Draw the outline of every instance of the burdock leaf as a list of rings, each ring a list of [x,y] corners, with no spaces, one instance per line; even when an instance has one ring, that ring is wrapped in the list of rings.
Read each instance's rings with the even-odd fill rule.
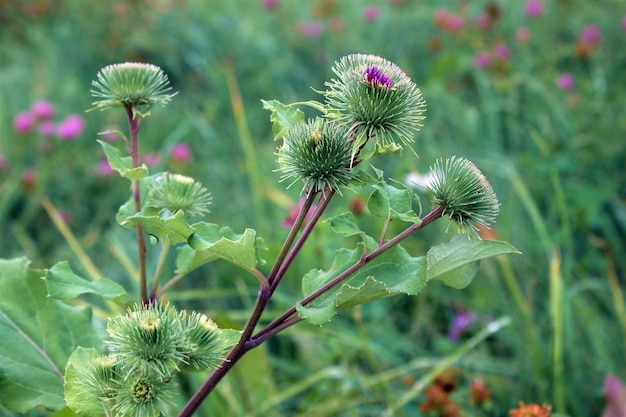
[[[45,279],[50,297],[61,300],[72,300],[83,294],[90,293],[94,294],[106,300],[110,300],[120,304],[127,303],[129,296],[125,290],[120,284],[105,278],[101,278],[97,280],[93,281],[88,280],[79,276],[73,272],[68,262],[64,261],[56,264],[46,272]]]
[[[101,140],[98,140],[104,151],[111,168],[119,173],[123,177],[133,180],[142,179],[148,175],[148,168],[143,164],[139,167],[133,168],[132,159],[130,156],[122,157],[120,151],[111,145]]]
[[[124,226],[133,225],[138,221],[145,232],[159,241],[168,238],[171,244],[176,244],[186,242],[190,236],[195,232],[186,221],[181,209],[172,216],[165,218],[158,216],[147,216],[142,213],[137,213],[127,218],[122,224]]]
[[[90,309],[71,306],[49,297],[44,278],[44,271],[28,268],[29,262],[25,257],[8,260],[0,260],[0,340],[0,396],[3,406],[13,412],[24,413],[40,405],[52,410],[57,410],[65,407],[63,391],[63,370],[68,359],[77,346],[98,346],[102,343],[92,325]]]
[[[433,247],[428,251],[427,258],[427,279],[441,279],[445,284],[455,288],[463,288],[470,284],[478,268],[478,261],[485,258],[498,255],[512,253],[520,253],[517,249],[507,242],[491,240],[470,240],[466,235],[457,235],[448,242]]]
[[[227,227],[221,228],[216,224],[201,222],[193,225],[194,232],[189,238],[187,242],[192,250],[184,249],[179,252],[177,262],[177,273],[185,273],[217,258],[223,259],[249,271],[255,268],[260,260],[258,253],[261,242],[256,237],[256,231],[248,228],[241,234],[237,234]]]
[[[402,246],[397,245],[376,258],[360,269],[341,284],[320,296],[305,306],[298,305],[297,309],[300,316],[315,325],[321,325],[329,322],[336,313],[337,308],[341,308],[373,301],[399,294],[416,295],[422,290],[426,283],[426,262],[424,257],[411,257]],[[328,271],[312,270],[303,277],[303,292],[306,297],[323,286],[349,267],[359,261],[363,251],[362,245],[358,245],[355,250],[341,249],[337,251],[334,262]]]

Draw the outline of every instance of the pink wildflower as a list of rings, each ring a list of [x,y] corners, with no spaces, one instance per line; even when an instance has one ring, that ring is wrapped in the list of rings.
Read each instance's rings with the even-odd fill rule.
[[[175,144],[172,148],[170,152],[170,156],[172,160],[176,163],[182,164],[186,164],[190,162],[192,158],[192,152],[189,146],[180,142],[179,144]]]
[[[121,130],[119,126],[115,125],[108,125],[103,127],[102,132],[106,132],[108,133],[103,133],[99,135],[101,138],[108,142],[113,142],[119,139],[121,137],[117,134],[112,132],[115,131],[119,131]]]
[[[161,157],[159,153],[157,152],[152,152],[145,154],[143,157],[143,163],[144,163],[149,167],[153,167],[159,164]]]
[[[605,397],[606,405],[604,411],[603,409],[602,417],[623,417],[626,413],[626,387],[623,382],[614,376],[610,374],[606,376],[604,385],[605,387]]]
[[[107,159],[106,158],[99,161],[98,161],[95,168],[95,172],[100,176],[109,176],[113,174],[115,172],[111,167]]]
[[[485,12],[478,15],[474,21],[475,26],[480,29],[483,30],[488,29],[492,24],[492,19],[490,15]]]
[[[271,10],[277,7],[278,5],[278,0],[262,0],[261,3],[263,7],[269,10]]]
[[[525,43],[529,41],[531,36],[531,33],[529,28],[524,26],[519,28],[518,28],[516,32],[516,37],[517,41],[521,43]]]
[[[29,191],[32,190],[36,187],[37,178],[37,174],[34,168],[27,168],[29,169],[24,170],[22,174],[21,181],[22,179],[22,186],[25,191]]]
[[[483,52],[476,54],[474,57],[474,64],[479,68],[487,68],[491,66],[492,62],[491,58],[489,54],[484,52]]]
[[[300,198],[298,205],[292,204],[286,218],[281,222],[281,226],[288,228],[292,228],[298,216],[304,205],[305,200]],[[313,212],[313,207],[311,207],[306,215],[305,219],[303,223],[304,225],[308,221]]]
[[[318,37],[322,33],[322,29],[323,29],[321,24],[316,22],[302,22],[296,22],[296,30],[299,34],[308,38],[314,38]]]
[[[626,16],[624,16],[621,20],[621,26],[622,30],[626,32]]]
[[[573,89],[575,85],[575,81],[574,77],[570,74],[564,73],[565,74],[560,74],[557,78],[557,82],[556,82],[558,87],[563,90],[569,90]]]
[[[50,102],[46,100],[40,99],[32,103],[30,111],[32,115],[36,118],[40,120],[48,120],[53,118],[55,114],[55,108]]]
[[[437,8],[434,13],[434,20],[436,25],[441,29],[446,32],[454,33],[458,32],[464,28],[465,24],[465,20],[463,16],[451,13],[445,8]]]
[[[56,131],[56,127],[54,123],[50,120],[44,120],[39,123],[38,129],[39,133],[40,133],[45,136],[50,136],[54,135]]]
[[[380,16],[381,12],[379,8],[377,6],[373,5],[369,5],[364,9],[363,16],[366,21],[373,21],[377,20]]]
[[[506,45],[501,43],[502,44],[497,44],[494,48],[494,55],[501,60],[505,61],[511,58],[511,52],[510,50]]]
[[[540,0],[528,0],[525,5],[524,10],[527,17],[533,18],[538,17],[542,15],[544,10],[544,5],[542,1]]]
[[[31,113],[27,112],[20,112],[14,117],[13,124],[14,129],[16,133],[21,134],[25,134],[30,132],[34,127],[36,122],[35,118]]]
[[[582,30],[580,34],[580,41],[584,43],[588,44],[592,46],[597,46],[601,43],[602,39],[602,35],[599,29],[596,25],[586,25]]]
[[[71,141],[77,138],[82,132],[84,128],[84,122],[83,118],[76,114],[70,115],[60,123],[57,126],[56,133],[58,138],[65,141]]]

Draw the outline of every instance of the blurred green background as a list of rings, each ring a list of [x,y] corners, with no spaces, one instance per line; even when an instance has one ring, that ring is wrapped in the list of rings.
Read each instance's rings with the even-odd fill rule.
[[[276,99],[285,103],[322,98],[315,90],[323,90],[334,62],[349,53],[377,54],[401,66],[421,89],[428,105],[427,118],[414,146],[419,158],[406,151],[402,160],[389,156],[375,163],[390,177],[403,182],[409,173],[425,173],[437,158],[458,155],[472,160],[487,175],[503,206],[492,236],[512,243],[524,254],[486,261],[472,285],[461,292],[433,283],[417,298],[397,297],[346,311],[322,329],[300,324],[251,353],[197,415],[377,416],[413,389],[419,380],[491,320],[508,314],[513,323],[454,363],[459,383],[454,395],[466,415],[504,416],[521,401],[551,404],[555,412],[582,417],[600,415],[605,404],[603,383],[609,373],[626,380],[626,313],[623,294],[626,252],[626,4],[619,0],[474,1],[240,0],[104,0],[0,0],[0,257],[26,256],[40,269],[67,258],[79,272],[82,265],[53,224],[41,203],[46,198],[63,214],[70,228],[103,273],[129,286],[126,261],[134,262],[133,234],[115,224],[114,213],[128,197],[128,183],[103,169],[97,133],[114,125],[126,129],[123,111],[83,112],[91,106],[90,86],[99,69],[109,64],[128,61],[148,62],[162,67],[179,93],[168,107],[155,109],[141,127],[142,152],[154,171],[165,170],[195,177],[213,193],[214,201],[209,221],[241,230],[254,227],[269,247],[264,259],[272,260],[288,230],[280,225],[299,195],[278,182],[269,113],[262,108],[261,99]],[[226,265],[214,263],[180,282],[168,296],[178,305],[207,312],[222,326],[242,327],[256,291],[255,281]],[[267,317],[295,303],[300,293],[298,279],[311,268],[328,267],[335,249],[344,244],[322,227],[293,268]],[[450,238],[455,228],[442,222],[408,244],[413,254],[423,253],[432,244]],[[471,379],[483,378],[492,391],[489,405],[481,410],[470,405],[468,394]],[[16,118],[44,99],[55,107],[51,125]],[[456,315],[471,311],[473,319],[456,340],[447,333]],[[396,415],[419,416],[424,397],[420,390]],[[348,191],[331,206],[332,212],[348,211],[357,195]],[[59,126],[73,114],[83,119],[75,135],[64,133]],[[199,384],[200,379],[180,381],[181,399]]]

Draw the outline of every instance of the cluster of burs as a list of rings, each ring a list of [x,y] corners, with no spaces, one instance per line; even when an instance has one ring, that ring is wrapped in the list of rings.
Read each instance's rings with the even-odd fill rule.
[[[169,398],[176,384],[173,380],[177,373],[209,371],[215,368],[223,357],[227,346],[227,339],[215,323],[205,315],[183,310],[177,311],[172,307],[159,304],[136,306],[126,314],[109,319],[107,326],[107,341],[108,353],[90,358],[70,360],[66,377],[66,401],[78,415],[92,417],[111,416],[156,417],[167,414],[170,403]]]

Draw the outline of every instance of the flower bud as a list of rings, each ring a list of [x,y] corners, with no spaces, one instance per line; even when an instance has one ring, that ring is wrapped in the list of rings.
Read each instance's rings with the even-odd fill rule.
[[[128,367],[130,374],[139,369],[149,369],[162,376],[169,376],[175,371],[183,358],[181,351],[182,343],[181,337],[182,331],[181,324],[176,313],[171,307],[158,304],[146,306],[137,306],[127,314],[110,319],[107,325],[107,332],[110,338],[108,342],[110,351],[117,355],[118,359]]]
[[[202,215],[209,212],[208,206],[211,204],[212,198],[210,192],[198,182],[191,178],[182,175],[169,173],[165,172],[151,183],[144,208],[145,214],[171,215],[175,213],[179,210],[183,211],[186,217],[192,217],[198,215]]]
[[[347,184],[355,177],[351,170],[352,146],[346,137],[347,130],[336,124],[320,118],[311,121],[298,123],[290,129],[281,147],[278,151],[278,161],[281,166],[278,171],[283,173],[281,180],[292,179],[290,186],[300,180],[304,183],[304,189],[309,189],[313,191],[322,191],[327,187],[338,191],[339,186]]]
[[[226,346],[222,338],[221,331],[215,323],[205,315],[194,312],[190,314],[185,314],[183,320],[185,324],[183,336],[184,344],[183,351],[184,355],[181,370],[185,371],[198,372],[206,370],[211,370],[217,366],[224,355]]]
[[[115,106],[131,107],[135,113],[139,108],[149,108],[155,105],[165,106],[176,93],[170,94],[171,89],[168,78],[160,68],[154,65],[141,63],[127,63],[109,65],[100,70],[97,75],[97,79],[92,82],[93,89],[91,91],[92,96],[99,99],[93,103],[95,109],[104,110]]]
[[[499,211],[499,203],[493,189],[479,169],[471,162],[463,158],[452,157],[444,161],[440,159],[431,167],[431,180],[427,188],[434,205],[444,208],[444,213],[457,223],[460,232],[468,233],[472,237],[478,237],[478,225],[487,227],[495,221]]]

